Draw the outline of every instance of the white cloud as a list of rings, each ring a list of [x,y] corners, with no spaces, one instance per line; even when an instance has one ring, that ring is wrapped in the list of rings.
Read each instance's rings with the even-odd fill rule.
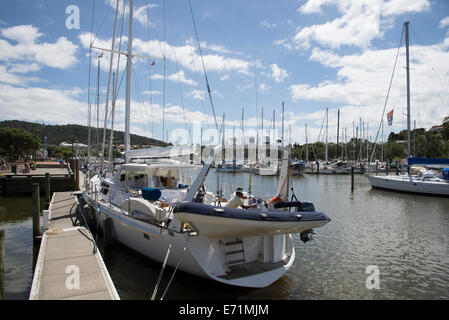
[[[273,24],[268,22],[269,21],[264,20],[263,19],[260,23],[261,26],[267,28],[271,29],[272,28],[276,28],[277,26],[277,24]]]
[[[276,64],[271,64],[270,66],[272,73],[272,78],[273,78],[275,82],[281,82],[283,81],[289,76],[286,70],[282,69]]]
[[[171,74],[167,76],[166,75],[166,79],[171,81],[174,82],[184,83],[185,84],[194,86],[199,84],[197,82],[191,79],[188,79],[186,78],[183,70],[180,70],[179,72]],[[152,76],[152,79],[159,80],[164,78],[164,76],[160,74],[156,74]]]
[[[34,87],[26,88],[19,88],[9,85],[0,84],[0,107],[2,118],[11,120],[16,119],[20,119],[26,121],[34,121],[41,118],[44,113],[46,117],[46,122],[55,123],[66,123],[69,118],[71,123],[75,123],[85,125],[87,116],[87,105],[75,99],[82,92],[80,89],[66,90],[61,90],[38,88]]]
[[[34,77],[25,77],[18,75],[15,74],[12,70],[12,68],[8,69],[6,66],[0,65],[0,83],[4,83],[9,84],[21,86],[25,85],[29,82],[42,82],[42,80],[38,78]]]
[[[10,41],[0,39],[0,61],[13,62],[22,61],[26,63],[38,63],[50,67],[62,69],[68,69],[77,63],[76,53],[78,47],[66,38],[61,36],[55,43],[43,42],[38,41],[44,35],[31,25],[20,25],[1,30],[1,35]]]
[[[303,14],[320,14],[324,6],[335,6],[340,16],[331,21],[301,28],[292,39],[292,41],[298,50],[311,48],[312,42],[316,42],[323,46],[335,49],[344,46],[353,46],[362,48],[366,48],[370,46],[372,40],[383,37],[384,30],[380,28],[391,26],[391,19],[401,14],[424,11],[430,9],[430,4],[428,0],[398,0],[394,1],[380,0],[366,0],[364,1],[352,0],[341,1],[337,0],[310,0],[300,7],[298,11]]]
[[[186,96],[197,100],[204,101],[205,101],[204,95],[202,91],[200,90],[191,90]]]
[[[324,81],[315,86],[303,83],[291,85],[290,88],[293,101],[308,100],[346,105],[345,113],[349,115],[349,119],[356,120],[359,116],[370,119],[369,122],[377,124],[380,120],[386,97],[397,49],[373,50],[367,50],[360,54],[342,56],[315,48],[312,52],[310,59],[337,71],[337,79]],[[449,102],[449,95],[445,90],[449,85],[449,65],[444,61],[449,61],[449,52],[443,43],[435,45],[421,47],[411,46],[410,51],[415,54],[411,60],[411,85],[412,101],[411,108],[412,118],[417,120],[418,126],[429,127],[442,120],[443,115],[448,113],[446,109]],[[405,76],[405,50],[401,50],[393,81],[387,108],[395,108],[399,115],[403,113],[406,105]],[[433,66],[438,66],[438,70],[434,70],[432,65],[428,65],[429,57],[432,57]]]
[[[449,26],[449,16],[448,16],[444,18],[440,21],[439,26],[439,28],[444,28],[448,26]]]

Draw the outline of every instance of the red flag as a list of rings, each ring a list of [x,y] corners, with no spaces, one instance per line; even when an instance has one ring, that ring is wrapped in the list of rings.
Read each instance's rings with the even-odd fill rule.
[[[391,110],[391,111],[387,113],[388,126],[392,126],[393,118],[393,110]]]

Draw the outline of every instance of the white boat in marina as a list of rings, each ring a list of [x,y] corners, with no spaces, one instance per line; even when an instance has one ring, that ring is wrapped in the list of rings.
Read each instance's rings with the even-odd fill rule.
[[[408,164],[408,173],[404,175],[389,176],[371,175],[367,174],[366,176],[373,188],[378,188],[401,192],[442,196],[449,196],[449,177],[443,178],[433,174],[431,175],[422,173],[421,175],[412,175],[410,172],[410,166],[418,164],[429,165],[434,164],[449,165],[449,159],[437,159],[411,158],[410,118],[410,90],[409,45],[409,22],[405,22],[404,25],[405,32],[406,54],[407,91],[407,128],[408,138],[407,142]]]
[[[269,165],[265,166],[256,166],[255,169],[255,173],[256,175],[265,176],[276,176],[278,173],[278,167],[273,165]]]
[[[368,180],[373,188],[385,189],[390,190],[411,193],[430,195],[449,196],[449,180],[440,178],[436,176],[431,177],[427,176],[416,176],[405,174],[407,175],[377,176],[373,176],[367,175]]]
[[[169,249],[168,264],[173,267],[179,264],[179,270],[232,285],[251,287],[267,287],[289,270],[295,258],[295,253],[291,233],[300,233],[305,242],[313,229],[326,225],[330,220],[326,215],[304,206],[306,203],[284,201],[246,210],[222,207],[216,196],[206,190],[203,184],[213,161],[213,155],[197,176],[191,186],[186,184],[198,166],[192,165],[169,163],[124,164],[118,167],[112,179],[107,179],[97,176],[91,179],[83,196],[84,202],[89,204],[94,208],[95,218],[99,228],[108,239],[113,239],[156,261],[163,263]],[[282,199],[288,199],[288,177],[285,173],[280,179],[277,194],[282,195]],[[288,171],[288,158],[284,163],[284,173]]]
[[[315,211],[314,206],[306,202],[288,201],[290,187],[289,170],[289,149],[283,149],[282,165],[275,197],[267,204],[261,203],[250,209],[223,207],[220,197],[206,190],[205,181],[215,161],[215,156],[222,146],[215,147],[203,166],[180,162],[180,157],[172,158],[182,151],[175,147],[169,148],[130,150],[130,123],[131,105],[130,92],[132,61],[132,30],[128,38],[125,125],[125,163],[116,167],[112,175],[100,172],[88,178],[85,188],[79,200],[79,208],[87,216],[91,213],[107,244],[116,241],[160,263],[188,273],[230,285],[246,287],[267,287],[281,277],[291,268],[295,259],[295,251],[291,233],[299,233],[304,242],[310,240],[313,229],[321,227],[330,222],[330,218],[323,213]],[[133,0],[129,1],[130,31],[133,23]]]

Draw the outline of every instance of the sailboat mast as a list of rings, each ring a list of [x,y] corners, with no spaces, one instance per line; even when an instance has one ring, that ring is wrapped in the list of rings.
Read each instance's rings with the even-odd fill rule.
[[[128,163],[127,155],[130,150],[130,113],[131,91],[131,82],[132,74],[131,76],[132,68],[132,56],[133,34],[133,10],[134,0],[130,0],[129,9],[129,31],[128,44],[127,57],[126,80],[126,89],[125,112],[125,162]]]
[[[281,146],[284,147],[284,102],[282,102],[282,138],[281,142],[282,140]]]
[[[409,53],[409,23],[408,21],[404,23],[405,32],[406,50],[406,68],[407,90],[407,130],[408,136],[407,134],[408,150],[408,158],[410,158],[411,154],[411,136],[410,132],[411,128],[410,115],[410,84]]]
[[[328,108],[326,108],[326,137],[325,154],[325,159],[327,165],[328,162]]]
[[[308,139],[307,128],[307,124],[305,124],[305,130],[306,146],[306,163],[308,163]]]

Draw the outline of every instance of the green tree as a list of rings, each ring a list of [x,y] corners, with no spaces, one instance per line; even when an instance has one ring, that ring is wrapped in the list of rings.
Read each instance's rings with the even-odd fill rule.
[[[40,148],[41,144],[39,139],[34,135],[25,130],[13,128],[9,128],[0,128],[0,154],[2,154],[8,158],[8,160],[13,161],[18,159],[22,156],[30,155],[34,155],[36,151]]]

